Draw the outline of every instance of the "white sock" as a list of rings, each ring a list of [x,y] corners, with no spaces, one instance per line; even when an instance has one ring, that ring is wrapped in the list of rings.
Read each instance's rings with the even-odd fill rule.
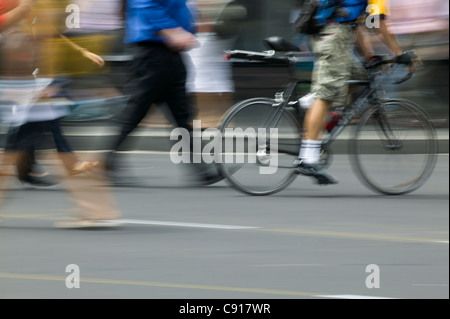
[[[299,158],[306,164],[314,164],[320,161],[320,157],[321,145],[321,141],[311,140],[303,140],[301,146],[299,154]]]

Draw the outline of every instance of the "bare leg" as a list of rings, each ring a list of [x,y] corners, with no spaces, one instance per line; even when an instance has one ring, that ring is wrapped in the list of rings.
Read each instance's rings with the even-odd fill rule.
[[[16,154],[15,152],[5,151],[4,153],[0,152],[0,162],[2,166],[0,169],[0,218],[1,216],[2,206],[5,199],[5,192],[8,188],[10,184],[15,173],[14,165]]]
[[[108,180],[105,172],[101,167],[93,168],[81,175],[67,174],[64,165],[60,166],[61,177],[65,188],[70,195],[70,199],[73,204],[73,216],[80,221],[113,220],[120,218],[121,212],[117,204],[113,195],[113,191],[108,186]],[[63,222],[56,225],[64,227],[65,223]],[[96,162],[94,154],[91,162]],[[59,160],[62,154],[60,152]],[[50,157],[54,157],[53,153]],[[71,222],[67,224],[70,226]]]
[[[308,110],[305,118],[304,127],[306,131],[305,133],[304,140],[311,140],[320,141],[322,137],[323,130],[323,126],[325,122],[330,108],[332,104],[332,102],[321,99],[316,99]]]
[[[312,176],[318,184],[324,185],[331,184],[335,184],[338,182],[334,178],[326,173],[324,168],[320,166],[321,146],[321,142],[325,121],[332,103],[332,102],[321,99],[316,99],[306,114],[304,125],[305,130],[299,155],[300,159],[298,168],[297,169],[299,173],[308,176]]]
[[[6,151],[4,153],[0,152],[0,177],[3,176],[15,176],[16,174],[14,167],[14,155],[12,152]]]

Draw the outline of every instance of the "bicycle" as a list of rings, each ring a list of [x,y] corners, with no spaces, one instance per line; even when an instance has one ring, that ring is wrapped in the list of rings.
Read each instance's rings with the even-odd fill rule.
[[[431,175],[435,166],[437,154],[437,145],[434,128],[426,112],[418,105],[406,99],[388,99],[383,88],[387,76],[392,76],[396,68],[404,63],[386,55],[365,66],[368,73],[368,80],[349,80],[350,87],[356,86],[360,87],[349,104],[338,109],[338,120],[335,126],[323,137],[321,151],[321,164],[326,167],[331,163],[332,157],[331,146],[338,136],[348,128],[352,129],[352,136],[349,140],[350,155],[356,174],[364,185],[378,193],[389,195],[397,195],[409,193],[421,187]],[[286,64],[290,70],[291,80],[274,98],[261,97],[245,100],[233,105],[224,116],[219,129],[222,136],[222,143],[228,143],[228,149],[222,145],[220,153],[216,159],[220,171],[230,185],[242,193],[252,195],[269,195],[282,191],[292,183],[299,174],[296,163],[302,136],[302,124],[306,111],[299,106],[299,87],[310,84],[311,80],[299,79],[292,75],[293,68],[299,60],[299,51],[288,42],[280,38],[269,38],[264,41],[272,50],[259,52],[251,51],[233,50],[225,52],[227,59],[243,59]],[[394,83],[402,83],[411,78],[413,71],[409,73]],[[272,167],[272,173],[262,174],[262,169]],[[270,143],[273,136],[276,143]],[[263,139],[256,131],[263,134]],[[230,151],[230,145],[234,146]]]

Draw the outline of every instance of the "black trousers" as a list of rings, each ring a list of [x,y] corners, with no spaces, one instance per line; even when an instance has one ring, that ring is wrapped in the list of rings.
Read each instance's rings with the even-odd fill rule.
[[[175,125],[180,128],[184,128],[191,132],[192,131],[191,122],[193,118],[193,110],[186,89],[186,84],[187,70],[180,52],[173,52],[162,43],[152,42],[143,42],[134,45],[134,58],[130,65],[130,73],[131,79],[125,87],[125,93],[130,96],[129,103],[125,111],[120,120],[121,124],[121,130],[119,135],[113,144],[112,151],[118,150],[125,139],[136,128],[146,115],[152,105],[157,104],[165,103],[168,107]]]
[[[22,180],[26,178],[28,174],[32,172],[35,161],[35,147],[38,141],[41,137],[45,128],[43,122],[29,122],[31,123],[26,123],[18,127],[11,127],[8,132],[5,149],[7,151],[16,153],[16,163],[15,163],[18,175],[18,178]]]
[[[72,153],[72,149],[63,135],[61,131],[60,123],[60,119],[55,120],[39,122],[32,122],[26,123],[18,127],[10,127],[7,134],[5,149],[6,151],[17,152],[17,157],[16,166],[19,179],[24,179],[31,172],[39,173],[38,167],[36,164],[36,153],[35,155],[36,145],[38,144],[44,133],[48,131],[52,133],[56,148],[59,153]]]

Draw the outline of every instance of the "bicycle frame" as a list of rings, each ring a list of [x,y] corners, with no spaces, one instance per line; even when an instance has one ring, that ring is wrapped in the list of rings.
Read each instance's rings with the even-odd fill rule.
[[[274,108],[262,125],[268,128],[277,126],[283,114],[288,108],[289,105],[297,105],[298,101],[294,97],[295,90],[299,84],[311,84],[312,80],[298,79],[294,77],[295,65],[298,60],[294,52],[289,52],[285,55],[277,56],[275,51],[254,52],[248,51],[235,50],[227,52],[228,58],[234,57],[269,62],[282,63],[287,65],[292,80],[282,91],[275,94],[274,101]],[[342,109],[342,118],[328,135],[322,139],[322,147],[325,149],[330,146],[355,117],[359,115],[366,109],[367,105],[371,105],[375,107],[380,104],[383,99],[384,90],[380,89],[384,83],[376,77],[380,73],[376,73],[369,72],[368,80],[351,80],[347,82],[350,86],[362,86],[361,90],[356,98]],[[299,127],[303,129],[303,120],[304,114],[297,112],[296,117]],[[412,73],[411,73],[396,83],[401,83],[407,80],[411,77]],[[296,155],[291,151],[287,150],[283,150],[279,148],[279,150],[287,154]],[[393,63],[394,60],[386,60],[382,63]],[[270,132],[266,137],[270,139]],[[385,131],[386,137],[389,138]],[[262,146],[267,147],[268,144]]]
[[[375,107],[383,102],[385,93],[383,89],[382,90],[383,81],[376,77],[380,74],[369,74],[369,80],[351,80],[347,82],[351,85],[362,85],[364,86],[362,90],[355,100],[342,109],[342,118],[330,133],[329,135],[322,140],[322,145],[325,147],[331,145],[336,138],[353,119],[364,111],[369,103],[373,107]],[[412,75],[412,73],[408,73],[405,77],[397,82],[398,84],[408,80]],[[385,121],[380,121],[380,125],[383,129],[383,131],[388,139],[391,138],[385,133],[387,132],[384,128]]]
[[[371,97],[376,93],[376,89],[368,85],[371,81],[350,81],[350,85],[365,85],[365,86],[360,93],[357,98],[343,109],[343,117],[329,134],[322,141],[323,148],[331,145],[336,138],[338,137],[351,121],[354,118],[366,107]],[[287,85],[284,91],[276,93],[274,107],[276,107],[273,113],[269,114],[268,118],[264,123],[264,127],[277,127],[283,113],[288,108],[289,104],[297,104],[298,102],[293,100],[294,93],[298,84],[310,84],[311,80],[303,80],[299,79],[291,82]],[[302,115],[297,112],[297,118],[300,128],[302,128]],[[279,150],[288,154],[295,154],[291,151],[287,150],[283,150],[279,148]]]
[[[322,143],[325,147],[331,145],[336,138],[348,125],[351,121],[354,118],[366,107],[369,100],[370,100],[371,95],[372,97],[377,90],[371,87],[365,87],[358,97],[351,103],[345,107],[343,111],[342,118],[333,129],[328,136],[323,139]],[[367,82],[361,82],[361,84],[365,84]],[[359,82],[355,82],[356,84]]]

